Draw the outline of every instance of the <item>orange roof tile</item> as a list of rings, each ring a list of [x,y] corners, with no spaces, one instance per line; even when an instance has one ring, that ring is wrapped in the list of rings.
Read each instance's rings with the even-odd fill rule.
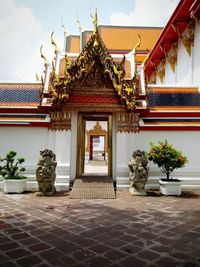
[[[23,89],[24,90],[42,90],[43,86],[42,87],[42,83],[0,83],[0,90],[3,89],[21,90]]]
[[[192,110],[196,111],[200,111],[200,106],[156,106],[149,108],[153,111],[194,111]]]
[[[3,107],[15,107],[13,106],[20,107],[37,107],[39,104],[39,102],[8,102],[10,103],[6,102],[0,102],[0,106]]]
[[[148,48],[150,51],[158,38],[163,28],[159,27],[141,27],[119,26],[107,26],[109,25],[104,26],[100,25],[98,27],[100,35],[107,48],[111,52],[120,51],[127,52],[131,51],[138,42],[138,33],[142,37],[141,44],[139,50],[147,51]],[[72,35],[67,37],[67,52],[76,53],[80,53],[80,37]],[[82,38],[83,46],[88,42],[92,34],[92,31],[86,31],[82,33]]]
[[[43,87],[41,83],[0,83],[0,107],[16,107],[14,106],[21,107],[36,107],[39,105],[40,101],[40,91],[41,93]]]
[[[159,93],[164,94],[168,93],[185,94],[199,94],[199,91],[197,87],[147,87],[147,92]]]
[[[64,76],[64,71],[66,68],[66,63],[65,58],[63,58],[60,60],[59,69],[59,76]],[[68,57],[69,60],[73,62],[78,58],[75,57]]]
[[[131,77],[131,70],[130,61],[126,60],[125,61],[125,79],[130,79]],[[113,61],[116,63],[120,63],[122,60],[122,58],[113,58]]]
[[[80,36],[72,35],[68,36],[67,35],[66,42],[66,52],[75,53],[80,53]]]
[[[99,26],[99,31],[100,35],[104,42],[108,50],[123,50],[128,51],[132,50],[137,43],[138,41],[138,34],[140,34],[141,38],[141,44],[139,48],[139,50],[143,50],[152,49],[152,48],[159,36],[162,30],[162,28],[154,27],[129,27],[109,26]]]

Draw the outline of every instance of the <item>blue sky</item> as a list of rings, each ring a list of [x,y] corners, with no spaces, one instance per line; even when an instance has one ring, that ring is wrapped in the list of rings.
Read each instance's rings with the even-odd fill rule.
[[[60,48],[63,49],[63,30],[61,26],[61,19],[62,17],[69,34],[78,34],[77,15],[85,31],[92,29],[92,24],[90,14],[97,8],[98,12],[99,24],[108,25],[116,25],[159,26],[164,26],[168,20],[180,0],[87,0],[0,0],[0,34],[1,38],[0,47],[0,81],[35,81],[35,72],[42,76],[43,70],[43,62],[40,57],[39,49],[42,44],[44,46],[43,51],[51,63],[53,56],[53,48],[50,42],[50,36],[52,31],[54,31],[54,37]]]
[[[126,1],[118,0],[58,0],[17,0],[17,5],[22,5],[24,4],[31,9],[37,19],[44,25],[45,25],[46,29],[52,31],[52,29],[56,28],[60,26],[61,17],[63,17],[63,20],[70,32],[74,33],[78,33],[78,29],[76,21],[77,14],[82,24],[87,28],[91,28],[90,11],[94,11],[96,7],[98,11],[99,22],[103,24],[110,24],[110,17],[111,13],[117,13],[121,12],[125,13],[129,13],[129,11],[134,9],[135,0],[124,0]]]

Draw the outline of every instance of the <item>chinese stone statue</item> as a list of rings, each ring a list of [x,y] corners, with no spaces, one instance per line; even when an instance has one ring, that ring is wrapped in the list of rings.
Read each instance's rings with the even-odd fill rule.
[[[42,151],[40,151],[40,156],[39,161],[37,165],[36,174],[36,178],[38,182],[39,188],[39,192],[36,193],[37,196],[42,196],[40,195],[46,196],[50,196],[54,194],[56,190],[54,184],[56,176],[56,172],[55,172],[57,164],[55,154],[50,150],[46,149]]]
[[[130,171],[129,178],[130,182],[130,186],[129,191],[132,195],[146,195],[146,192],[144,188],[147,181],[148,177],[149,168],[147,167],[148,161],[145,155],[145,152],[143,151],[137,150],[133,152],[132,157],[133,157],[128,164]]]

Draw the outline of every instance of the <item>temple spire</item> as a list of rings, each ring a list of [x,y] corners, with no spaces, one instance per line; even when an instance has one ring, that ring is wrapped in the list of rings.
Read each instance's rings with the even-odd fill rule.
[[[94,16],[91,12],[92,21],[94,29],[93,33],[96,34],[98,31],[98,21],[97,12],[97,8],[96,8]]]
[[[58,51],[59,50],[57,45],[53,37],[54,31],[51,33],[51,44],[54,45],[55,49],[54,53],[55,52],[56,55]]]
[[[82,34],[83,28],[77,15],[77,22],[80,35],[80,54],[82,51]]]
[[[63,29],[64,41],[64,46],[63,50],[65,53],[66,49],[66,40],[67,34],[67,30],[63,22],[63,18],[61,18],[61,25]]]

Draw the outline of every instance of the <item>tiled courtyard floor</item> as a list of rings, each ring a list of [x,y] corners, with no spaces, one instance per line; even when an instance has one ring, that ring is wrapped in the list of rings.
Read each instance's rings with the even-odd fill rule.
[[[150,192],[148,197],[131,196],[127,190],[117,191],[117,198],[112,200],[77,200],[69,199],[69,193],[59,192],[53,197],[35,197],[33,193],[5,195],[0,191],[0,266],[41,266],[69,266],[112,267],[124,266],[128,267],[153,266],[172,266],[189,267],[200,266],[200,190],[185,192],[182,197],[168,197],[160,196],[158,192]]]

